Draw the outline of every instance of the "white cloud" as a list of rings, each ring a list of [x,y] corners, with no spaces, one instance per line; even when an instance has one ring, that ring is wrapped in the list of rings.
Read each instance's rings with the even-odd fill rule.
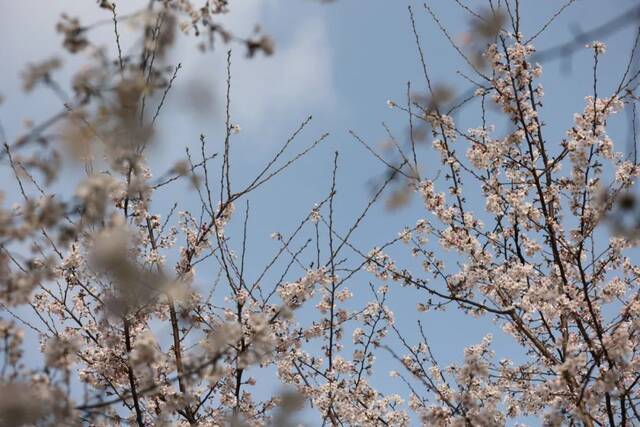
[[[289,133],[308,114],[325,114],[335,109],[338,97],[333,76],[332,50],[329,39],[326,19],[321,14],[312,15],[303,11],[293,20],[285,4],[266,1],[238,3],[238,7],[223,19],[222,23],[240,37],[252,34],[254,24],[265,22],[267,13],[270,26],[263,31],[269,35],[276,34],[276,50],[273,56],[266,57],[260,51],[254,58],[245,59],[245,48],[234,44],[228,46],[218,45],[218,50],[212,55],[198,53],[180,47],[194,42],[191,38],[181,40],[175,52],[175,59],[182,61],[185,71],[183,82],[196,81],[201,88],[209,86],[215,105],[215,120],[221,121],[226,87],[226,51],[230,46],[233,51],[232,68],[231,111],[233,120],[242,126],[242,133],[252,136],[260,136],[262,141]],[[180,84],[176,88],[180,93],[182,108],[187,106],[184,102],[195,101],[193,88],[185,84],[186,93],[181,91]],[[195,121],[200,121],[203,117],[194,117]],[[253,3],[251,8],[246,3]]]
[[[257,128],[262,128],[273,121],[274,114],[282,118],[294,112],[296,118],[307,111],[313,112],[334,107],[336,100],[331,59],[331,50],[328,40],[325,22],[320,18],[311,18],[299,21],[298,26],[287,43],[278,50],[275,57],[267,58],[258,58],[252,61],[245,61],[233,71],[236,98],[235,105],[239,119]]]

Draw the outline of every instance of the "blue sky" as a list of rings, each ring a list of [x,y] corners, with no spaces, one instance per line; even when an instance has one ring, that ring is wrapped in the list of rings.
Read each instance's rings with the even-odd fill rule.
[[[239,124],[243,131],[232,139],[232,168],[237,187],[248,181],[310,113],[315,118],[293,146],[304,147],[325,131],[332,134],[315,152],[250,197],[252,213],[249,275],[259,272],[278,246],[268,237],[273,231],[288,233],[329,190],[333,151],[340,151],[336,208],[338,231],[346,232],[370,198],[370,181],[384,172],[382,165],[347,134],[351,128],[376,148],[385,140],[384,120],[400,139],[406,138],[406,115],[385,105],[388,99],[405,102],[407,81],[411,81],[415,92],[424,93],[425,88],[406,6],[412,4],[432,79],[462,94],[470,85],[456,71],[470,72],[424,10],[421,2],[389,0],[340,0],[327,4],[306,0],[244,0],[231,3],[232,13],[219,19],[238,35],[249,35],[257,22],[276,40],[276,54],[247,60],[241,47],[233,47],[232,122]],[[86,23],[109,18],[109,14],[87,1],[60,0],[53,2],[0,0],[0,94],[5,98],[0,108],[0,120],[10,140],[23,132],[22,121],[29,117],[37,122],[63,107],[52,94],[41,88],[26,96],[21,91],[20,72],[27,62],[40,60],[55,54],[65,60],[65,68],[54,75],[65,85],[71,72],[84,60],[63,53],[54,26],[62,10]],[[151,162],[158,174],[168,169],[187,147],[197,148],[199,134],[206,134],[214,153],[222,147],[225,46],[204,54],[197,51],[192,37],[181,37],[166,64],[182,63],[182,69],[160,118],[160,143],[153,149]],[[414,290],[397,289],[391,303],[403,330],[411,336],[417,317],[423,320],[434,350],[441,360],[460,360],[464,346],[478,342],[488,332],[494,333],[497,357],[517,355],[520,350],[491,325],[489,318],[479,321],[454,311],[418,315]],[[591,51],[581,48],[571,58],[544,63],[545,104],[541,112],[550,140],[559,144],[575,113],[584,109],[584,97],[592,92]],[[633,0],[604,1],[580,0],[568,8],[535,43],[539,51],[569,41],[579,29],[586,31],[636,5]],[[424,213],[418,202],[392,213],[379,203],[353,238],[357,247],[366,251],[395,237],[404,225],[413,225]],[[602,39],[610,46],[600,67],[600,93],[612,92],[621,77],[635,35],[633,25]],[[534,34],[563,4],[555,0],[522,1],[523,33]],[[471,17],[452,0],[437,0],[429,2],[456,41],[468,28]],[[195,210],[198,201],[182,182],[156,200],[155,208],[164,215],[174,201]],[[455,117],[462,129],[478,126],[477,103]],[[431,175],[439,160],[426,144],[419,151],[425,175]],[[349,286],[359,301],[369,300],[367,278],[360,274]],[[95,33],[109,49],[115,49],[109,25]],[[8,203],[16,200],[4,167],[0,173]],[[626,144],[626,128],[611,132],[618,143]],[[198,110],[189,107],[196,90],[204,102]],[[142,3],[132,1],[118,5],[122,14]],[[125,27],[122,36],[124,50],[132,42]],[[480,11],[486,2],[468,1],[469,6]],[[241,222],[238,217],[230,227],[237,237]],[[398,261],[410,263],[406,249]],[[389,380],[384,373],[376,380],[381,384]],[[481,210],[481,200],[470,199]],[[381,365],[386,371],[391,366],[384,360]]]

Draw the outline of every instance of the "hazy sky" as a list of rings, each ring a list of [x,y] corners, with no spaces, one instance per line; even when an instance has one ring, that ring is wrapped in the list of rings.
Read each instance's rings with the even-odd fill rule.
[[[426,91],[406,6],[412,4],[432,78],[463,94],[471,85],[455,71],[470,71],[440,32],[418,1],[378,0],[338,0],[328,4],[307,0],[232,0],[230,14],[218,20],[240,36],[249,35],[258,22],[276,41],[276,53],[271,57],[245,58],[243,48],[233,45],[232,118],[243,130],[232,142],[232,168],[238,188],[251,177],[307,115],[314,114],[312,125],[301,134],[297,147],[304,147],[324,132],[332,133],[326,143],[287,173],[250,197],[252,213],[249,227],[251,238],[249,275],[259,272],[278,246],[268,238],[273,231],[291,232],[317,201],[327,196],[333,151],[340,150],[336,206],[338,231],[347,231],[370,197],[369,181],[384,172],[383,167],[347,134],[351,128],[376,147],[385,140],[383,121],[402,139],[406,138],[406,115],[385,105],[388,99],[405,102],[407,80],[418,94]],[[22,121],[29,118],[39,121],[62,108],[58,99],[43,87],[26,96],[22,93],[20,74],[26,63],[57,55],[65,61],[65,68],[53,76],[66,86],[70,73],[85,60],[64,53],[54,27],[62,10],[86,23],[111,18],[109,13],[96,7],[94,1],[64,0],[0,0],[0,94],[5,98],[0,108],[0,120],[10,140],[23,132]],[[160,174],[182,155],[186,146],[197,147],[199,134],[206,134],[214,152],[222,146],[225,45],[213,52],[199,53],[192,37],[180,37],[166,64],[182,63],[182,69],[161,115],[161,144],[154,148],[152,164]],[[422,318],[436,354],[442,360],[460,360],[464,346],[478,342],[487,332],[494,332],[497,357],[519,354],[518,348],[486,319],[478,321],[454,311],[419,316],[415,309],[415,290],[397,291],[391,302],[403,330],[411,336],[417,318]],[[584,97],[592,93],[592,57],[589,49],[581,49],[570,57],[543,63],[544,107],[541,112],[549,140],[558,145],[572,121],[573,113],[584,109]],[[535,43],[539,51],[568,42],[576,34],[593,28],[638,4],[632,0],[601,1],[579,0],[565,11]],[[353,241],[363,251],[394,238],[404,225],[413,225],[424,211],[416,201],[407,208],[390,213],[382,204],[376,205]],[[622,75],[636,30],[630,25],[602,39],[610,46],[600,67],[600,93],[612,92]],[[522,0],[523,32],[531,36],[556,12],[563,2],[552,0]],[[429,2],[457,42],[463,39],[471,17],[452,0],[436,0]],[[197,209],[196,198],[186,192],[187,184],[177,184],[153,206],[164,214],[174,201]],[[456,116],[462,129],[479,126],[477,103]],[[367,276],[359,275],[349,286],[359,301],[369,300]],[[436,154],[426,144],[420,151],[425,176],[433,175],[428,169],[437,167]],[[111,28],[107,24],[95,34],[110,49],[115,50]],[[120,13],[139,8],[143,1],[118,2]],[[5,170],[0,175],[10,203],[13,183]],[[133,42],[123,28],[122,41],[124,50]],[[626,143],[625,129],[612,134],[619,142]],[[465,1],[471,7],[481,11],[486,2]],[[373,383],[390,381],[384,373]],[[199,109],[189,107],[197,94]],[[240,223],[237,219],[231,227],[237,229]]]

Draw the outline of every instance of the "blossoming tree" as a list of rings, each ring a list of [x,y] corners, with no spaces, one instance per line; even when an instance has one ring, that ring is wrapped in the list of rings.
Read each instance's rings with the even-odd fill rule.
[[[472,128],[464,131],[440,102],[388,102],[409,116],[410,142],[395,144],[401,162],[388,163],[354,133],[385,165],[389,175],[345,233],[339,230],[334,212],[339,156],[336,152],[328,192],[288,234],[274,233],[279,248],[257,278],[247,276],[245,266],[249,197],[324,141],[325,134],[291,157],[284,152],[310,122],[306,120],[249,183],[241,187],[232,180],[230,140],[241,129],[230,120],[232,65],[229,51],[224,142],[221,153],[213,153],[205,135],[200,137],[200,151],[153,175],[145,157],[180,67],[158,67],[176,29],[208,36],[204,49],[218,41],[245,46],[248,56],[274,53],[269,37],[240,38],[216,22],[228,7],[226,0],[208,1],[200,8],[178,0],[153,1],[134,15],[120,16],[113,2],[98,3],[110,19],[91,26],[65,15],[57,27],[69,52],[90,52],[91,64],[75,73],[70,95],[57,84],[50,72],[61,64],[54,59],[30,66],[25,73],[25,91],[44,84],[58,95],[65,108],[15,141],[3,141],[2,163],[14,174],[19,204],[0,209],[0,394],[0,425],[292,425],[295,411],[305,406],[313,424],[366,425],[500,426],[528,417],[546,425],[618,426],[640,424],[640,346],[640,270],[632,255],[638,236],[629,218],[636,206],[632,191],[640,171],[634,151],[623,154],[606,132],[610,117],[627,108],[634,111],[640,74],[630,70],[638,48],[637,38],[616,90],[602,95],[598,86],[598,65],[607,52],[602,42],[589,43],[593,58],[593,89],[560,143],[546,137],[542,107],[541,65],[532,60],[533,42],[573,0],[563,6],[537,34],[521,34],[518,2],[490,2],[486,16],[465,9],[484,25],[490,22],[480,64],[457,47],[429,5],[424,7],[477,76],[473,95],[463,102],[475,102],[482,107]],[[397,327],[389,297],[392,293],[408,293],[426,323],[431,310],[456,310],[460,316],[489,317],[523,349],[523,359],[514,362],[495,353],[488,335],[464,350],[462,364],[440,364],[420,323],[415,333]],[[351,237],[390,182],[399,179],[424,202],[419,221],[373,249],[357,247]],[[174,206],[165,219],[153,211],[152,200],[182,178],[190,180],[200,203],[198,214]],[[72,197],[49,192],[47,185],[59,178],[59,149],[71,151],[85,168]],[[413,132],[413,124],[425,126],[441,169],[434,178],[424,178]],[[98,25],[112,25],[118,56],[112,59],[90,41],[91,30]],[[403,389],[373,386],[380,358],[387,358],[398,366],[391,372]],[[137,26],[141,41],[138,52],[122,52],[119,27],[126,21]],[[25,363],[24,328],[36,333],[41,342],[42,364]],[[410,16],[426,87],[432,100],[437,98],[411,9]],[[490,123],[486,107],[493,103],[511,125],[504,130]],[[403,265],[410,257],[393,259],[388,253],[398,245],[420,263],[420,271]],[[284,391],[271,395],[260,393],[260,383],[277,379]],[[196,274],[204,263],[217,267],[215,281]],[[229,221],[245,223],[240,237],[227,233]],[[371,296],[364,306],[350,303],[355,292]],[[62,144],[54,145],[48,131],[57,126]],[[170,331],[168,343],[158,338],[162,329]],[[267,380],[254,373],[266,370],[273,373]],[[472,193],[485,203],[469,202]],[[365,282],[356,274],[368,271]]]

